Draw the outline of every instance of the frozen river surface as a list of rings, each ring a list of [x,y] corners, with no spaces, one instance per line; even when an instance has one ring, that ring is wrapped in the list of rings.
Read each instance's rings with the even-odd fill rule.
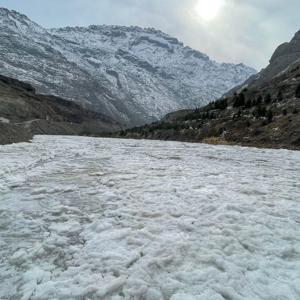
[[[275,300],[300,299],[300,153],[284,150],[266,150],[170,142],[37,136],[32,143],[0,146],[0,299],[25,300],[87,299],[204,300]]]

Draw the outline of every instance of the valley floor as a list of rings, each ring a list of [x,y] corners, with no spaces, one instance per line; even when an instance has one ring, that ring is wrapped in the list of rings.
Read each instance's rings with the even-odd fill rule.
[[[28,300],[57,299],[124,299],[219,300],[300,299],[300,153],[286,150],[266,150],[233,146],[214,146],[172,142],[71,137],[37,136],[32,142],[0,146],[0,299]]]

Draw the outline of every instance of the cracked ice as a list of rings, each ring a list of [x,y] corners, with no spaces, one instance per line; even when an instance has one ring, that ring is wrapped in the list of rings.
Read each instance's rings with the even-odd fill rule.
[[[36,136],[34,142],[0,146],[0,299],[85,299],[212,300],[300,299],[300,152],[168,142],[72,137]]]

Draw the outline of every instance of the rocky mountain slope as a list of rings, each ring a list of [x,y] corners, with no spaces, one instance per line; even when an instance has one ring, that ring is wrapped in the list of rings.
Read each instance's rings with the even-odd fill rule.
[[[290,43],[284,44],[276,50],[270,61],[270,65],[265,69],[254,79],[250,80],[242,87],[236,88],[236,92],[220,99],[204,107],[194,110],[184,110],[175,112],[168,115],[159,122],[119,133],[118,136],[139,138],[164,139],[216,143],[228,143],[252,146],[296,149],[300,149],[300,31]]]
[[[256,71],[244,65],[222,64],[210,60],[208,56],[185,46],[175,38],[155,29],[144,29],[137,27],[105,26],[90,26],[85,28],[71,27],[47,30],[33,22],[22,14],[2,8],[0,12],[0,72],[5,75],[13,77],[34,84],[39,92],[57,95],[73,100],[122,122],[127,125],[142,124],[158,119],[169,112],[184,108],[194,108],[205,104],[219,97],[233,87],[244,81]]]
[[[242,84],[236,87],[227,93],[227,95],[233,95],[234,92],[238,92],[245,88],[259,87],[267,83],[273,79],[280,76],[285,73],[296,68],[300,63],[300,30],[294,36],[290,42],[286,42],[280,45],[275,51],[271,58],[267,67],[257,74],[254,75],[249,78]]]
[[[120,126],[110,118],[95,112],[84,109],[76,103],[56,97],[36,94],[34,88],[30,85],[8,77],[0,76],[0,144],[27,141],[35,134],[88,135],[101,135],[108,132],[120,130]]]

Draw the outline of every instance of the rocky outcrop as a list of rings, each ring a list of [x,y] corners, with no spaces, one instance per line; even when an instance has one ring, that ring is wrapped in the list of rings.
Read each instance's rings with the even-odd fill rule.
[[[225,95],[231,95],[235,92],[237,92],[245,88],[258,87],[263,85],[271,80],[277,76],[279,76],[283,73],[288,72],[297,67],[300,63],[300,31],[298,31],[290,42],[283,43],[277,48],[271,58],[267,67],[257,74],[252,76],[243,83],[239,85]]]
[[[283,68],[290,64],[296,60],[299,59],[300,55],[300,31],[295,34],[295,35],[293,39],[288,43],[284,43],[277,48],[274,53],[270,60],[270,65],[274,64],[278,62],[283,65],[282,66]],[[279,62],[280,60],[284,60],[284,62]]]
[[[50,94],[73,100],[88,108],[102,113],[129,126],[153,121],[174,110],[201,106],[219,97],[228,90],[242,82],[256,71],[244,65],[220,64],[209,59],[207,55],[185,46],[175,38],[153,28],[143,29],[138,27],[108,26],[70,27],[48,30],[31,21],[25,16],[16,12],[5,9],[0,9],[0,73],[33,84],[39,93]]]
[[[29,84],[10,78],[4,76],[0,76],[0,144],[28,141],[36,134],[69,135],[87,135],[96,136],[103,135],[109,132],[116,131],[121,129],[120,125],[110,118],[98,113],[84,109],[74,102],[53,96],[36,94],[34,88]]]

